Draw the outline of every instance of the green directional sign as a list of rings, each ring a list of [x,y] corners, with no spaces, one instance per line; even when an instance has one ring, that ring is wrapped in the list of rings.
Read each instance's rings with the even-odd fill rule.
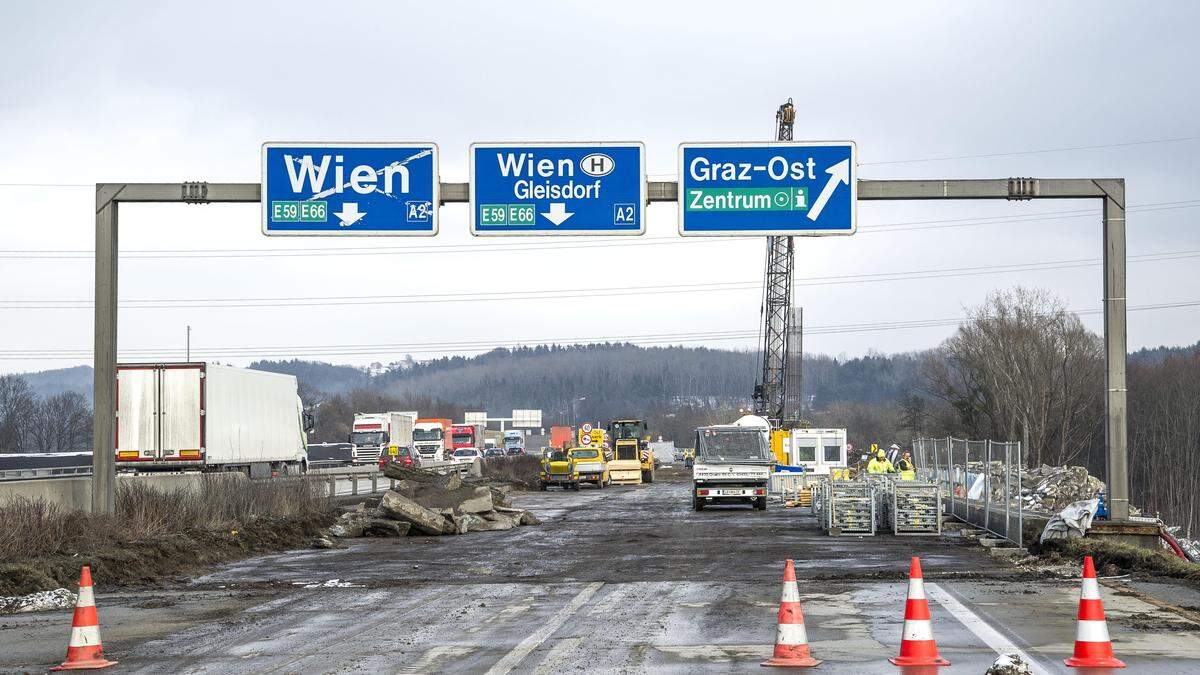
[[[807,188],[790,188],[699,188],[687,189],[685,197],[685,208],[689,211],[786,211],[807,210],[809,205]]]

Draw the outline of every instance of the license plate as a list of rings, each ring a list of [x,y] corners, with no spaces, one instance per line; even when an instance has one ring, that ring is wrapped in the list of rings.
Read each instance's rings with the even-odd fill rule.
[[[753,489],[709,489],[708,496],[728,497],[739,496],[753,496]]]

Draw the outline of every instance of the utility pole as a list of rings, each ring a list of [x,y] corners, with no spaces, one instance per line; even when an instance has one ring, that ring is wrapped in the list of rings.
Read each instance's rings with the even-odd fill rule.
[[[185,355],[185,361],[190,363],[190,337],[191,329],[190,325],[187,325],[186,330]]]
[[[772,236],[767,238],[767,254],[765,268],[762,341],[761,345],[762,371],[753,395],[756,414],[765,417],[776,426],[795,414],[787,412],[788,358],[788,334],[792,319],[792,279],[794,260],[792,236]],[[795,109],[791,98],[776,111],[776,141],[792,141]]]

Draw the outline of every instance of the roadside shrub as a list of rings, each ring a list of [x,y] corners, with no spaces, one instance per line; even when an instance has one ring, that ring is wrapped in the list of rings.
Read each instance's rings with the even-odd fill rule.
[[[160,490],[143,481],[118,481],[115,516],[97,516],[85,511],[70,511],[48,501],[16,498],[0,504],[0,563],[19,562],[52,555],[84,553],[149,537],[193,531],[213,531],[234,529],[260,518],[314,515],[328,511],[329,502],[319,481],[301,478],[254,481],[237,480],[230,476],[203,475],[194,486]]]

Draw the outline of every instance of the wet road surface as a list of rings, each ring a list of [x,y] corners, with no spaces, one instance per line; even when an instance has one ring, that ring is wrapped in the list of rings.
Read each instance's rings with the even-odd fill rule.
[[[1025,576],[979,549],[951,539],[821,536],[807,510],[773,507],[765,513],[741,508],[691,511],[686,482],[660,482],[648,486],[518,495],[517,501],[546,520],[544,526],[452,537],[361,540],[344,551],[298,551],[250,559],[225,567],[182,588],[98,595],[105,648],[121,662],[117,672],[171,673],[642,672],[755,672],[772,650],[784,558],[796,559],[809,640],[822,672],[898,672],[885,660],[899,651],[909,555],[922,556],[936,639],[953,672],[982,673],[1001,651],[1020,651],[1035,661],[1038,672],[1074,672],[1061,664],[1074,643],[1078,582]],[[1125,590],[1104,584],[1102,591],[1117,654],[1137,673],[1200,672],[1200,626],[1161,604],[1173,597],[1194,598],[1196,591],[1156,582]],[[0,618],[0,671],[40,670],[62,659],[69,629],[69,611]],[[1162,599],[1151,604],[1135,591]]]

